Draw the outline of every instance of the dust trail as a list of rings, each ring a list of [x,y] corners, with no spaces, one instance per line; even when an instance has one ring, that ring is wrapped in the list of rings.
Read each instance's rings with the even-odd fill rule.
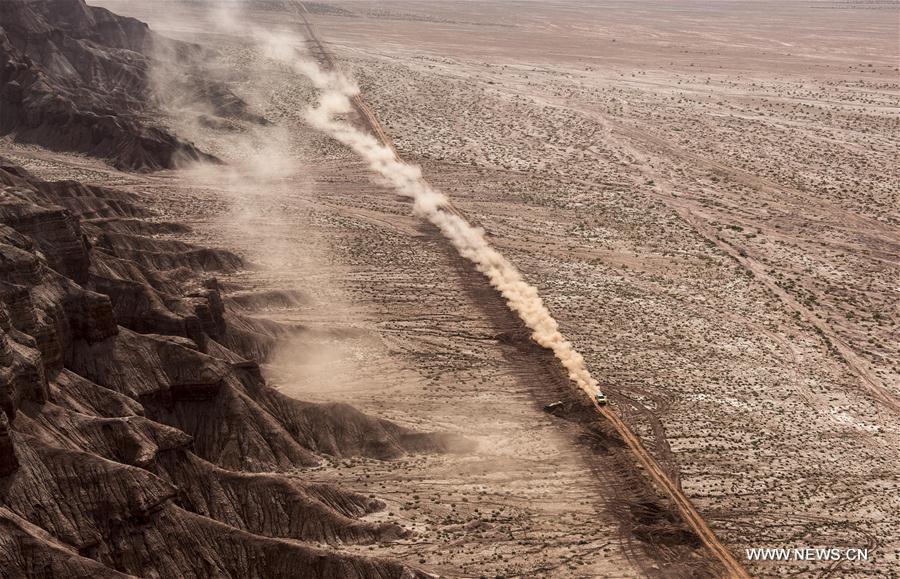
[[[349,147],[367,161],[371,169],[391,184],[397,193],[412,200],[415,214],[425,218],[437,227],[463,257],[472,262],[476,267],[503,296],[510,307],[532,331],[532,338],[542,346],[551,349],[577,385],[592,395],[598,383],[591,375],[582,356],[559,331],[558,324],[544,304],[536,288],[527,283],[516,268],[487,242],[483,231],[449,210],[448,199],[424,180],[420,168],[399,160],[393,150],[383,145],[372,135],[359,130],[341,117],[352,111],[351,98],[359,93],[358,87],[340,72],[322,70],[314,61],[303,57],[292,47],[286,47],[282,39],[269,37],[269,55],[293,67],[295,71],[307,77],[320,92],[319,103],[307,111],[307,118],[311,125]]]

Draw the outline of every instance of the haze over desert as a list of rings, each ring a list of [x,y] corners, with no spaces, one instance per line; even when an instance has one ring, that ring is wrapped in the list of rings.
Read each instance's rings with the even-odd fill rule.
[[[482,1],[394,0],[5,0],[0,12],[0,577],[897,577],[900,569],[900,102],[900,4],[891,0]]]

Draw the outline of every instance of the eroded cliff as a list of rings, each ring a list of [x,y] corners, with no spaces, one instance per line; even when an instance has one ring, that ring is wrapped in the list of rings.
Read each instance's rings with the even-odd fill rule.
[[[184,227],[154,220],[135,194],[73,182],[45,182],[7,161],[0,161],[0,434],[0,576],[77,576],[390,577],[415,576],[419,572],[392,561],[362,558],[314,546],[389,541],[405,534],[397,524],[364,522],[359,518],[382,507],[380,501],[332,486],[309,483],[283,472],[317,464],[325,456],[363,456],[386,459],[411,452],[444,450],[444,437],[418,433],[365,415],[345,405],[317,405],[290,399],[265,384],[257,363],[240,350],[263,351],[259,339],[275,339],[278,329],[255,327],[226,306],[215,273],[244,266],[240,258],[228,252],[194,246],[170,237]]]

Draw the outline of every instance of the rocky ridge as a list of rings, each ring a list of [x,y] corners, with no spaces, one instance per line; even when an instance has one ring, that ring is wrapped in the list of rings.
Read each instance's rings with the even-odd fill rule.
[[[8,0],[0,3],[0,135],[10,135],[19,142],[39,145],[53,150],[83,153],[104,159],[117,168],[133,170],[150,170],[175,167],[179,162],[216,159],[150,121],[148,112],[156,106],[150,67],[164,64],[172,69],[189,68],[203,52],[198,46],[166,39],[153,33],[146,24],[136,19],[119,16],[103,8],[87,6],[83,0]],[[211,103],[216,114],[248,118],[244,103],[222,86],[185,74],[191,80],[190,93]]]
[[[192,246],[170,236],[184,227],[154,220],[137,195],[71,181],[45,182],[5,160],[0,160],[0,525],[0,576],[75,577],[140,576],[187,577],[218,576],[265,577],[281,576],[380,577],[418,576],[419,572],[392,561],[347,555],[321,545],[391,541],[406,533],[399,525],[359,520],[383,506],[378,500],[327,485],[308,483],[283,471],[316,465],[325,457],[362,456],[387,459],[411,452],[445,450],[447,437],[414,432],[340,404],[318,405],[290,399],[266,385],[252,356],[287,329],[243,319],[228,305],[214,274],[245,266],[240,257],[224,251]]]

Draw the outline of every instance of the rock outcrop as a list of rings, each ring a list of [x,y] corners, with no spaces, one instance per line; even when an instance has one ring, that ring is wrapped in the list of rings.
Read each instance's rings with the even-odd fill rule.
[[[87,6],[83,0],[4,0],[0,5],[0,134],[10,134],[20,142],[37,144],[53,150],[82,152],[105,159],[118,168],[143,170],[173,167],[180,160],[215,159],[165,130],[147,123],[142,113],[150,103],[150,68],[156,52],[176,58],[188,58],[197,48],[158,37],[143,23],[135,19],[118,16],[103,8]],[[230,108],[241,111],[240,100],[231,95]],[[226,100],[221,91],[210,93],[222,100]]]
[[[0,158],[0,571],[1,576],[84,577],[156,576],[161,577],[415,577],[421,572],[395,562],[349,555],[322,545],[389,541],[405,535],[397,524],[365,522],[359,518],[383,507],[380,501],[335,487],[304,482],[302,468],[318,464],[325,457],[360,456],[387,459],[411,452],[443,450],[447,442],[440,436],[417,433],[338,404],[318,405],[293,400],[266,386],[256,362],[227,346],[235,342],[253,351],[254,335],[273,337],[270,329],[255,326],[230,307],[212,273],[244,267],[238,255],[196,247],[171,238],[185,228],[141,220],[149,214],[136,195],[72,182],[46,183]]]

